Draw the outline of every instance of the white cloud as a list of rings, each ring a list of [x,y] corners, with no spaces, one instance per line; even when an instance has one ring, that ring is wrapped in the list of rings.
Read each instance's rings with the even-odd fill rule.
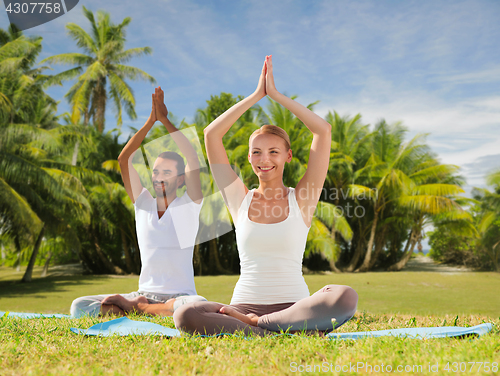
[[[500,81],[500,65],[495,67],[486,69],[478,71],[447,75],[443,74],[435,78],[438,80],[455,84],[488,83]]]
[[[135,59],[129,63],[155,76],[165,90],[168,108],[180,118],[191,117],[210,95],[223,91],[247,95],[255,88],[264,55],[273,53],[277,88],[290,95],[299,93],[299,101],[304,104],[321,100],[315,111],[322,115],[333,108],[341,114],[362,114],[364,121],[372,124],[383,118],[390,122],[401,120],[410,130],[410,136],[420,132],[431,132],[428,141],[444,161],[466,164],[488,154],[496,154],[495,143],[499,141],[500,127],[500,97],[496,85],[500,79],[500,49],[499,3],[485,1],[391,2],[316,1],[307,3],[289,0],[275,1],[255,0],[243,2],[207,2],[199,0],[172,1],[150,0],[146,3],[118,0],[86,0],[84,5],[91,10],[106,9],[115,23],[131,15],[133,20],[128,27],[127,47],[150,46],[155,50],[152,56]],[[68,14],[26,33],[44,36],[43,58],[57,53],[79,51],[66,34],[65,24],[72,21],[88,30],[88,22],[82,14],[81,3]],[[133,82],[139,120],[134,122],[125,120],[124,134],[128,125],[141,126],[150,109],[150,83]],[[0,21],[7,20],[5,12]],[[112,124],[110,111],[108,124]],[[58,99],[63,99],[59,89]]]

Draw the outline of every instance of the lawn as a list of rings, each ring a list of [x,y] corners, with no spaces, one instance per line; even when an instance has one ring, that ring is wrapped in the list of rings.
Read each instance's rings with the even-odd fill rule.
[[[413,315],[446,315],[479,314],[497,318],[500,314],[500,299],[497,294],[500,289],[500,273],[474,273],[396,272],[392,273],[378,272],[374,273],[350,274],[305,275],[311,294],[327,284],[344,284],[353,287],[359,294],[358,310],[376,314],[384,314],[397,313]],[[40,269],[36,269],[34,282],[23,284],[18,282],[23,274],[10,268],[0,268],[0,311],[40,312],[47,313],[68,313],[72,300],[79,296],[109,293],[120,293],[137,291],[138,277],[106,276],[70,276],[39,278]],[[210,300],[228,304],[238,276],[214,276],[194,277],[198,293]]]
[[[329,283],[348,284],[358,291],[360,297],[357,315],[337,331],[342,332],[409,327],[454,325],[469,326],[491,321],[495,325],[492,333],[478,338],[417,340],[392,338],[367,339],[355,341],[337,341],[315,336],[296,335],[246,339],[235,336],[220,338],[185,337],[170,339],[159,337],[138,336],[98,338],[77,336],[69,331],[70,327],[87,328],[103,319],[99,318],[65,319],[31,319],[0,318],[0,375],[37,374],[156,375],[214,374],[271,375],[306,373],[335,373],[335,366],[343,374],[357,374],[372,370],[373,374],[388,373],[389,366],[397,374],[497,374],[500,360],[500,300],[496,293],[500,287],[500,275],[493,273],[468,273],[450,274],[411,272],[395,273],[381,273],[326,275],[306,275],[306,280],[312,292]],[[38,278],[29,284],[15,283],[23,274],[2,267],[0,271],[0,310],[67,313],[72,299],[80,295],[110,292],[128,292],[137,289],[137,277],[82,276]],[[212,300],[228,302],[238,276],[220,276],[216,277],[196,277],[196,285],[199,293]],[[174,328],[172,318],[132,317],[133,319],[153,321]]]

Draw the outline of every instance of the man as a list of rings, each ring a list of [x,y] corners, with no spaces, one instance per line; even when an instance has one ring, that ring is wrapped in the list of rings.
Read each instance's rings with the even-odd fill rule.
[[[200,180],[198,155],[187,139],[167,118],[168,112],[163,100],[164,94],[161,88],[157,88],[152,96],[152,112],[145,124],[128,142],[118,158],[125,189],[134,204],[136,216],[136,227],[142,265],[138,291],[127,294],[86,296],[72,301],[71,312],[72,317],[105,315],[109,314],[124,315],[131,312],[165,316],[171,316],[178,307],[188,302],[207,300],[196,294],[192,261],[194,244],[198,229],[198,219],[203,199]],[[143,187],[138,174],[132,164],[132,158],[156,120],[162,122],[180,150],[186,157],[187,165],[179,154],[169,151],[160,154],[153,165],[152,180],[156,198],[151,195],[147,189]],[[182,196],[177,198],[176,190],[186,184],[186,193]]]

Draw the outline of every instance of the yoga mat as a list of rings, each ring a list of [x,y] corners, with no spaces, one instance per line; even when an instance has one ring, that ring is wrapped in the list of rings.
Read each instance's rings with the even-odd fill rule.
[[[30,319],[33,318],[71,318],[71,316],[70,315],[62,314],[46,314],[34,313],[12,312],[8,312],[0,311],[0,318],[4,316],[5,314],[5,317],[14,317]]]
[[[391,329],[387,330],[371,331],[344,333],[331,333],[327,334],[327,337],[338,339],[359,339],[369,337],[375,337],[390,336],[421,339],[426,338],[435,338],[456,337],[466,335],[476,334],[480,336],[489,332],[492,328],[492,323],[485,323],[475,326],[466,328],[453,326],[447,327],[433,327],[411,328]]]
[[[492,324],[486,323],[471,327],[433,327],[393,329],[376,331],[355,332],[347,333],[330,333],[325,337],[336,339],[359,339],[369,337],[375,337],[390,336],[419,339],[428,338],[437,338],[454,337],[475,334],[480,336],[489,332],[492,328]],[[116,335],[122,336],[131,335],[161,335],[171,337],[179,337],[181,334],[178,330],[167,328],[154,323],[130,320],[126,316],[103,323],[96,324],[88,329],[71,328],[71,331],[77,334],[96,336],[97,335],[105,336]],[[202,335],[202,337],[211,337]]]
[[[71,328],[71,331],[77,334],[92,336],[109,336],[116,335],[120,336],[135,335],[161,335],[171,337],[177,337],[181,335],[179,331],[176,329],[167,328],[155,323],[131,320],[126,317],[116,319],[94,325],[88,329]]]

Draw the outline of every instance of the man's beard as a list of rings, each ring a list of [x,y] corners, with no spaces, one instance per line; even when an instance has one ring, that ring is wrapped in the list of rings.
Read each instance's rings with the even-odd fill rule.
[[[168,184],[166,184],[163,182],[159,182],[155,184],[155,191],[159,197],[168,197],[166,196],[170,193],[168,190]],[[162,189],[159,189],[160,188]],[[159,192],[161,193],[158,193]]]

